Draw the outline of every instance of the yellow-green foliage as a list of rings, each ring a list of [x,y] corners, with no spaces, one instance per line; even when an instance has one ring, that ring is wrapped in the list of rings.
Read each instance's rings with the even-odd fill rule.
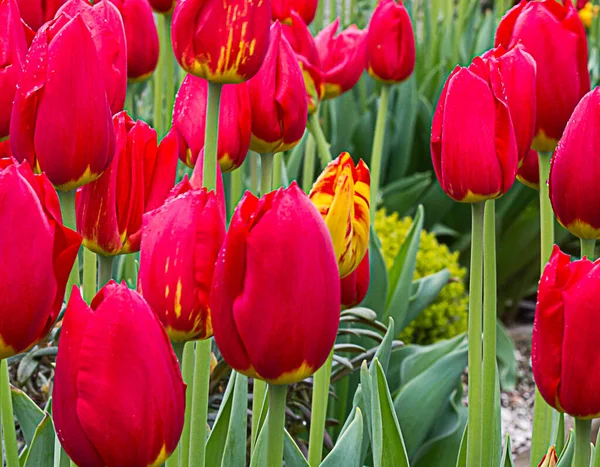
[[[466,274],[466,269],[459,266],[459,256],[458,252],[451,253],[447,246],[438,242],[434,234],[422,230],[414,277],[415,280],[440,271],[445,268],[449,270],[451,275],[451,282],[443,288],[436,301],[427,308],[409,325],[402,331],[399,337],[406,343],[425,344],[452,337],[467,330],[467,322],[468,296],[465,289],[464,281]],[[392,267],[395,258],[410,228],[413,220],[409,217],[400,220],[397,213],[387,215],[385,208],[377,212],[375,223],[375,229],[382,245],[382,251],[388,270]]]

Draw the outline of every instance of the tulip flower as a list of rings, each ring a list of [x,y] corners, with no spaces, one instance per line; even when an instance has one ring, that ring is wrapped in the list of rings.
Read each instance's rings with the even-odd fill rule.
[[[0,256],[2,260],[0,271],[0,360],[28,350],[47,334],[59,314],[63,301],[67,280],[81,243],[80,235],[63,226],[58,196],[45,175],[34,175],[28,164],[14,165],[10,159],[0,159],[0,225],[4,226],[0,235]]]
[[[413,29],[410,17],[401,0],[397,4],[395,0],[381,0],[375,9],[369,25],[369,29],[366,38],[367,69],[370,75],[376,79],[385,83],[395,83],[404,81],[411,75],[414,69],[416,57],[416,49]]]
[[[360,263],[356,270],[341,280],[341,303],[343,308],[351,308],[361,303],[366,296],[370,283],[370,264],[368,250],[363,259]]]
[[[570,0],[566,0],[564,5],[554,0],[548,0],[528,2],[523,0],[505,15],[497,29],[495,43],[509,49],[521,42],[537,64],[537,122],[533,149],[543,152],[553,151],[561,137],[567,122],[577,103],[590,89],[590,80],[587,68],[588,56],[585,30]]]
[[[90,31],[95,44],[102,71],[108,99],[113,114],[123,110],[127,88],[127,48],[123,20],[116,6],[108,0],[97,2],[92,6],[88,0],[69,0],[61,8],[57,14],[64,14],[70,19],[79,13]]]
[[[139,282],[139,290],[164,325],[171,339],[177,342],[209,338],[213,335],[209,298],[215,265],[225,234],[225,222],[221,205],[215,192],[196,188],[185,178],[173,191],[163,206],[149,213],[144,216],[140,259]]]
[[[325,83],[324,99],[331,99],[337,97],[353,88],[359,80],[365,67],[366,59],[366,31],[359,30],[355,25],[351,25],[335,37],[340,24],[339,18],[325,28],[316,36],[315,41],[323,68]]]
[[[38,30],[42,25],[53,18],[58,10],[67,0],[17,0],[18,5],[21,17],[26,24],[34,30]]]
[[[295,146],[301,139],[306,128],[308,109],[304,80],[294,52],[282,33],[280,24],[275,21],[270,32],[271,41],[262,67],[257,75],[248,83],[252,116],[252,136],[250,148],[259,153],[273,153],[286,151]]]
[[[292,23],[294,14],[297,14],[306,25],[308,25],[314,20],[318,4],[318,0],[271,0],[273,20],[278,20],[283,23]]]
[[[96,179],[109,165],[114,153],[114,130],[111,113],[104,86],[101,68],[91,34],[81,15],[70,18],[64,12],[39,30],[28,52],[21,80],[17,89],[11,117],[10,130],[11,149],[15,158],[28,161],[37,171],[44,171],[54,186],[63,190],[71,190]],[[38,70],[47,70],[43,74]]]
[[[76,200],[77,230],[84,238],[83,243],[90,250],[106,256],[136,252],[140,247],[142,220],[143,214],[158,207],[163,203],[173,186],[175,181],[177,163],[177,142],[173,136],[166,137],[157,146],[157,133],[142,121],[133,121],[124,111],[114,116],[116,139],[116,147],[115,156],[110,166],[99,179],[83,187],[78,191]]]
[[[76,465],[88,467],[144,467],[161,465],[176,448],[183,428],[185,404],[185,388],[176,358],[164,329],[146,302],[135,291],[111,281],[101,289],[88,306],[82,298],[78,288],[74,288],[65,313],[56,364],[53,394],[53,416],[57,435],[64,449]]]
[[[241,83],[237,85],[225,85],[222,90],[219,123],[219,131],[217,157],[222,171],[229,171],[241,166],[247,155],[250,143],[251,133],[251,114],[249,93],[246,83]],[[199,157],[203,159],[206,119],[208,84],[205,80],[188,74],[183,81],[176,98],[173,113],[173,126],[171,131],[175,134],[179,143],[179,157],[187,166],[194,167]]]
[[[519,163],[519,167],[517,171],[517,180],[529,187],[538,190],[539,188],[539,160],[537,152],[533,150],[530,150],[523,160]]]
[[[504,93],[501,73],[492,62],[489,67],[480,57],[476,57],[472,65],[467,68],[457,66],[447,80],[442,91],[433,119],[431,142],[431,151],[433,163],[437,178],[442,188],[448,196],[457,201],[471,203],[498,198],[510,189],[515,179],[518,162],[518,151],[512,122]]]
[[[0,0],[0,30],[4,32],[0,38],[0,47],[2,67],[2,72],[0,75],[0,139],[5,138],[9,133],[9,125],[13,102],[17,84],[21,75],[22,69],[26,54],[28,49],[18,7],[15,0]]]
[[[162,14],[167,14],[172,12],[176,4],[177,0],[148,0],[150,5],[155,12]]]
[[[368,247],[370,228],[370,175],[368,167],[362,160],[355,166],[354,162],[348,153],[343,153],[328,165],[314,184],[309,196],[323,218],[330,232],[339,268],[340,276],[344,278],[354,271],[359,265],[365,256]]]
[[[286,384],[300,381],[314,373],[326,361],[335,341],[340,315],[340,282],[335,256],[327,228],[317,210],[297,184],[293,181],[289,188],[281,188],[258,199],[251,192],[246,192],[232,218],[215,270],[210,302],[215,339],[222,356],[232,368],[246,375],[262,379],[273,384]]]
[[[150,77],[157,65],[159,54],[159,43],[157,29],[151,7],[146,0],[110,0],[118,9],[121,14],[123,21],[127,46],[127,74],[129,81],[134,82],[142,81]]]
[[[238,83],[249,80],[259,71],[269,44],[269,28],[271,17],[271,2],[260,0],[231,0],[227,2],[220,0],[187,0],[177,2],[173,16],[171,33],[174,53],[179,63],[187,72],[212,82],[221,84]]]
[[[538,465],[538,467],[556,467],[558,463],[558,458],[555,447],[553,444],[548,450],[547,454],[545,454],[541,461]]]

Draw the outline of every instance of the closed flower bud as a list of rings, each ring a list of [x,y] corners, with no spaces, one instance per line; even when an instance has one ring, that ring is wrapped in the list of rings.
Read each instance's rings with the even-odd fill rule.
[[[497,29],[495,43],[508,49],[521,42],[537,64],[537,121],[533,148],[538,151],[550,152],[554,150],[561,137],[567,122],[577,103],[590,89],[590,80],[587,68],[588,58],[587,42],[585,30],[570,0],[566,0],[564,5],[554,0],[545,0],[528,2],[523,0],[505,15]]]
[[[88,467],[145,467],[162,465],[176,447],[183,428],[185,404],[185,388],[176,358],[164,329],[146,302],[135,291],[111,281],[100,290],[89,306],[83,301],[78,288],[74,289],[65,313],[56,364],[53,394],[53,417],[57,435],[64,449],[76,465]]]
[[[300,381],[314,373],[325,362],[334,343],[339,323],[340,309],[340,282],[335,256],[327,228],[316,209],[294,181],[287,189],[281,188],[258,199],[249,192],[245,194],[234,214],[216,265],[210,303],[216,343],[224,358],[231,367],[242,373],[275,384],[286,384]]]
[[[322,64],[325,82],[325,99],[332,99],[352,89],[358,82],[364,70],[366,62],[366,31],[359,30],[355,25],[351,25],[345,30],[336,35],[340,22],[339,18],[326,27],[316,36],[315,41]]]
[[[513,125],[505,98],[501,76],[496,63],[490,61],[486,64],[480,57],[476,57],[472,65],[467,68],[456,67],[447,80],[441,93],[433,119],[431,142],[431,151],[433,163],[437,178],[442,188],[448,196],[457,201],[471,203],[498,198],[511,188],[515,179],[518,163],[518,154]]]
[[[387,83],[395,83],[404,81],[411,75],[414,69],[416,58],[416,49],[413,29],[410,17],[402,1],[390,0],[382,0],[376,7],[370,22],[366,40],[367,69],[370,75],[380,81]]]
[[[147,0],[154,11],[161,14],[167,14],[172,12],[176,4],[177,0]]]
[[[307,26],[314,20],[318,4],[318,0],[271,0],[273,20],[278,20],[283,23],[290,23],[293,19],[294,13],[298,15]]]
[[[241,83],[237,85],[226,85],[222,88],[221,99],[217,156],[222,171],[229,171],[241,166],[247,155],[250,144],[251,132],[251,114],[249,93],[247,83]],[[177,137],[179,144],[179,158],[190,167],[194,167],[199,158],[203,158],[206,118],[208,84],[205,80],[188,74],[183,81],[176,98],[173,113],[172,131]]]
[[[17,89],[11,117],[10,130],[11,149],[15,158],[28,161],[35,171],[44,171],[55,187],[64,190],[71,190],[96,179],[108,166],[114,154],[114,127],[102,76],[102,71],[91,34],[81,15],[70,18],[63,13],[39,30],[29,50],[21,79]]]
[[[308,115],[308,106],[306,96],[306,88],[303,77],[294,52],[282,33],[280,24],[276,21],[271,28],[271,41],[262,67],[257,75],[248,83],[252,116],[252,135],[250,148],[259,153],[273,153],[287,151],[296,145],[301,139],[305,132]]]
[[[7,358],[27,350],[45,336],[53,325],[61,309],[68,277],[77,255],[81,240],[78,234],[63,226],[58,196],[45,175],[34,175],[28,164],[13,165],[11,159],[0,159],[0,225],[4,226],[0,234],[0,256],[2,260],[0,271],[0,359]]]
[[[212,82],[221,84],[238,83],[249,80],[259,71],[269,44],[269,29],[271,18],[271,2],[262,0],[232,0],[225,2],[221,0],[184,0],[177,3],[173,16],[171,32],[174,52],[179,63],[187,72]]]
[[[348,153],[343,153],[328,165],[313,185],[309,196],[323,218],[330,232],[339,268],[340,277],[344,278],[354,271],[362,261],[368,248],[370,229],[370,173],[368,168],[362,160],[355,166],[354,162]]]
[[[539,160],[538,153],[533,150],[529,150],[529,151],[523,160],[519,163],[519,167],[517,173],[517,180],[529,187],[536,190],[539,190]]]
[[[558,458],[555,447],[553,444],[548,450],[547,454],[545,454],[541,461],[538,465],[538,467],[556,467],[558,463]]]
[[[177,165],[177,144],[173,136],[167,136],[157,146],[157,133],[142,121],[134,122],[124,111],[114,116],[116,139],[115,157],[109,167],[98,180],[84,186],[78,191],[76,201],[77,225],[78,232],[83,236],[85,246],[96,253],[108,256],[136,252],[140,247],[142,220],[143,214],[158,207],[162,204],[174,185]]]
[[[17,0],[17,2],[22,19],[28,26],[34,30],[38,30],[42,25],[53,18],[58,10],[67,0]]]
[[[363,259],[360,263],[357,269],[341,280],[341,303],[343,308],[351,308],[360,304],[365,298],[369,288],[370,282],[370,264],[368,250]]]

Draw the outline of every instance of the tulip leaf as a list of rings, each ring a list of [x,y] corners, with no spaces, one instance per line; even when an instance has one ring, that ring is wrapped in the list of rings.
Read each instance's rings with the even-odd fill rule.
[[[360,461],[360,465],[364,465],[365,461],[370,445],[370,437],[368,423],[365,427],[366,419],[366,413],[364,397],[363,396],[362,385],[359,383],[355,392],[353,400],[353,405],[340,432],[338,440],[343,436],[355,419],[357,409],[360,409],[361,413],[363,429],[362,431],[361,448],[359,457]]]
[[[404,216],[410,214],[419,199],[432,183],[431,172],[425,172],[423,173],[417,173],[407,177],[399,179],[385,186],[382,190],[382,194],[384,206],[387,212],[397,212],[400,216]]]
[[[403,323],[399,331],[401,331],[407,326],[426,308],[435,301],[442,289],[447,285],[450,278],[450,274],[449,270],[445,269],[420,279],[412,283],[412,292],[409,301],[408,310]]]
[[[239,373],[235,377],[231,412],[228,430],[221,465],[225,467],[229,466],[246,465],[247,427],[248,397],[248,377]]]
[[[363,436],[363,419],[361,410],[357,407],[354,411],[354,415],[353,419],[344,432],[340,437],[330,453],[321,464],[321,467],[360,467],[363,465],[361,459],[361,451]]]
[[[35,351],[33,350],[27,353],[19,363],[17,370],[17,381],[21,387],[28,381],[39,366],[40,360],[34,357]]]
[[[565,445],[563,450],[558,460],[556,467],[571,467],[574,455],[575,445],[575,439],[574,439],[576,435],[573,429],[571,429]]]
[[[463,434],[461,439],[460,444],[459,450],[457,458],[456,467],[466,467],[467,453],[467,449],[468,427],[468,422],[464,428]]]
[[[250,462],[250,467],[262,467],[266,465],[267,458],[268,430],[266,423],[259,433],[252,454]],[[210,459],[208,456],[205,458]]]
[[[54,463],[54,455],[55,433],[51,417],[47,413],[36,429],[26,458],[24,463],[24,467],[53,467]]]
[[[15,416],[18,421],[27,445],[30,446],[33,440],[37,428],[43,420],[45,416],[44,411],[39,408],[22,390],[12,387],[11,388],[11,397]]]
[[[510,435],[507,433],[500,463],[500,467],[514,467],[514,464],[512,458],[511,444]]]
[[[214,465],[221,465],[227,439],[231,416],[233,403],[233,395],[235,383],[238,373],[232,372],[227,386],[214,424],[208,439],[206,449],[206,458],[211,460]]]
[[[309,467],[308,463],[294,440],[286,429],[285,431],[284,446],[284,458],[286,467]]]
[[[363,307],[357,307],[344,310],[341,314],[341,316],[346,316],[350,315],[362,319],[369,321],[375,321],[377,318],[377,313],[370,309]]]
[[[371,279],[367,293],[361,305],[362,307],[370,309],[376,312],[378,317],[382,317],[385,311],[386,299],[388,292],[388,274],[385,262],[381,250],[381,244],[373,227],[371,227],[369,246],[370,260],[370,275]]]
[[[589,464],[594,467],[600,467],[600,453],[599,455],[595,448],[593,457],[591,458],[593,462],[593,463]],[[595,445],[596,447],[600,447],[600,431],[599,429],[597,436]]]
[[[394,320],[390,316],[389,320],[388,329],[385,335],[383,340],[378,347],[373,360],[371,364],[371,372],[373,367],[374,362],[377,361],[381,366],[384,372],[387,373],[395,332]]]

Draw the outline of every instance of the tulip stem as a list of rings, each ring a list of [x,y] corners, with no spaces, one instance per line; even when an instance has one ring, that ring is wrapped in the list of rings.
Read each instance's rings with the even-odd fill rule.
[[[6,461],[6,467],[20,467],[18,452],[13,408],[11,394],[9,375],[8,363],[6,359],[0,360],[0,395],[1,417],[4,439],[4,445]]]
[[[268,424],[268,440],[267,463],[267,467],[281,467],[283,460],[284,440],[285,420],[287,385],[277,385],[269,384],[269,401]]]
[[[282,177],[283,153],[276,153],[273,157],[273,188],[276,189],[282,186]]]
[[[114,258],[115,257],[109,256],[98,255],[98,262],[99,266],[98,271],[98,285],[100,289],[108,282],[112,279],[112,269]]]
[[[482,446],[481,442],[482,426],[482,343],[481,339],[482,331],[482,291],[483,241],[484,219],[484,203],[473,203],[472,208],[472,227],[470,273],[469,300],[468,349],[468,427],[467,450],[467,466],[482,466]]]
[[[385,137],[386,122],[389,104],[389,97],[390,85],[383,85],[381,91],[372,150],[371,157],[371,186],[370,205],[372,222],[374,222],[378,203],[378,195],[380,183],[383,152],[383,145]]]
[[[171,35],[171,28],[172,14],[167,15],[160,15],[165,17],[163,21],[164,33],[164,40],[166,51],[165,67],[164,68],[166,77],[165,104],[166,114],[163,114],[164,131],[166,132],[170,126],[174,103],[175,97],[175,61],[172,50]]]
[[[324,168],[329,162],[333,161],[330,150],[330,146],[326,139],[325,135],[321,126],[318,115],[314,113],[308,116],[307,127],[309,131],[315,139],[317,145],[318,151],[319,156],[321,160],[321,164]]]
[[[315,140],[313,136],[309,133],[307,136],[304,159],[303,170],[302,182],[303,186],[303,190],[307,193],[309,193],[312,187],[314,179],[315,161],[316,152]]]
[[[261,155],[261,172],[260,191],[260,195],[263,196],[271,191],[273,187],[273,171],[274,153],[265,153]]]
[[[96,292],[97,284],[97,269],[96,254],[84,247],[83,252],[83,296],[85,301],[90,304]]]
[[[154,95],[153,124],[158,136],[159,140],[164,136],[165,130],[164,123],[166,120],[164,117],[164,105],[163,101],[165,90],[164,82],[166,62],[170,57],[166,49],[167,46],[164,34],[165,29],[164,24],[166,21],[165,15],[157,14],[157,29],[159,41],[159,57],[157,67],[154,74]]]
[[[595,257],[595,249],[596,239],[580,239],[581,249],[581,257],[583,258],[584,256],[591,261],[594,261]]]
[[[181,364],[183,380],[187,386],[186,395],[186,407],[185,412],[184,425],[180,442],[180,467],[188,467],[190,455],[190,424],[193,399],[194,359],[194,342],[186,342],[183,349],[183,354]]]
[[[201,467],[205,466],[207,427],[208,404],[210,381],[210,371],[211,339],[204,339],[196,342],[194,379],[193,383],[194,387],[191,412],[190,449],[190,454],[189,461],[190,465]]]
[[[333,349],[332,349],[327,360],[323,366],[317,370],[313,378],[313,394],[312,401],[310,430],[308,460],[310,467],[318,467],[322,460],[323,441],[326,422],[327,407],[333,356]]]
[[[575,449],[572,467],[589,467],[591,435],[591,431],[592,419],[585,419],[575,418]]]
[[[203,165],[203,185],[209,190],[216,190],[216,178],[217,174],[216,169],[217,160],[219,117],[222,85],[208,82],[207,110],[205,136],[205,149]]]
[[[231,181],[230,200],[229,213],[230,217],[232,216],[236,206],[242,197],[244,185],[243,176],[243,171],[241,167],[236,169],[231,172]]]
[[[250,189],[254,194],[258,194],[260,189],[259,182],[259,156],[256,152],[251,151],[249,155],[250,157]]]
[[[75,200],[75,191],[62,191],[58,191],[60,201],[63,224],[68,228],[76,231]],[[79,273],[79,263],[77,257],[75,260],[69,276],[65,292],[65,299],[68,303],[70,297],[73,285],[79,286],[80,282]]]

